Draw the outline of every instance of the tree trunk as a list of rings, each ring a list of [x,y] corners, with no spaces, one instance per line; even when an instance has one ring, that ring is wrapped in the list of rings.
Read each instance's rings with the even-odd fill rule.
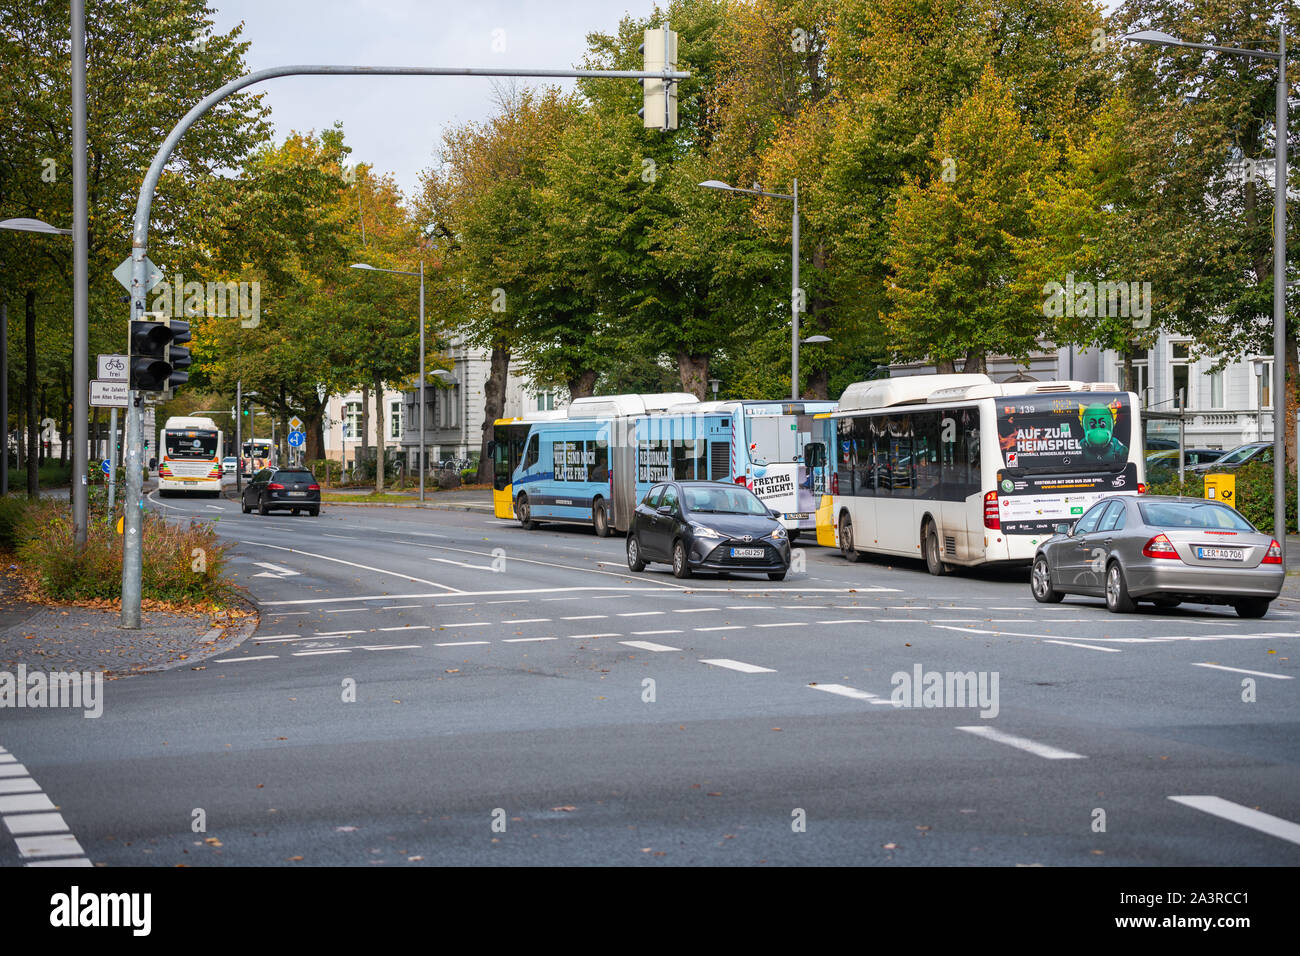
[[[1123,382],[1122,386],[1123,390],[1131,392],[1135,391],[1136,382],[1135,379],[1135,372],[1131,350],[1126,350],[1123,354]],[[1138,396],[1140,405],[1142,396]]]
[[[598,372],[594,370],[585,370],[575,377],[568,380],[567,384],[571,399],[582,397],[591,397],[594,393],[594,389],[598,376]]]
[[[384,391],[383,384],[380,378],[376,376],[375,385],[376,455],[376,493],[382,493],[384,489],[384,482],[385,462],[384,458],[385,438]]]
[[[504,342],[499,339],[493,346],[490,358],[489,374],[484,387],[485,414],[482,429],[480,463],[476,479],[478,483],[491,483],[493,479],[493,460],[488,447],[493,438],[495,421],[503,416],[510,354]]]
[[[935,363],[937,374],[955,374],[955,364],[953,360],[947,359],[941,359]]]
[[[978,350],[972,349],[967,351],[962,371],[965,373],[977,373],[986,372],[987,370],[985,353]]]
[[[25,373],[27,432],[27,493],[30,498],[39,498],[39,469],[37,400],[38,402],[36,343],[35,339],[36,319],[35,305],[36,293],[33,289],[24,293],[26,369]]]
[[[60,458],[60,465],[67,465],[69,458],[68,454],[70,439],[71,395],[67,380],[65,380],[62,396],[63,400],[60,412],[59,434],[61,439]]]
[[[323,424],[324,412],[323,403],[318,402],[315,395],[310,395],[304,403],[303,412],[303,418],[305,431],[305,440],[304,453],[306,461],[320,460],[325,458],[325,445]]]
[[[369,385],[363,385],[362,389],[360,434],[359,441],[355,448],[356,462],[365,459],[365,451],[369,446],[370,404],[370,390]]]
[[[705,398],[709,367],[709,358],[707,354],[695,355],[679,350],[677,354],[681,383],[684,391],[692,393],[701,400]]]

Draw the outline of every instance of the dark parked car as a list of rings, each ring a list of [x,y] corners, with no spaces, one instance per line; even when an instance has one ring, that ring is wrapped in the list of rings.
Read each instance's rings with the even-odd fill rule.
[[[258,471],[243,490],[242,509],[245,514],[255,509],[263,516],[271,510],[290,510],[295,514],[304,511],[313,516],[318,516],[320,508],[320,486],[309,469],[300,467],[268,467]]]
[[[1194,471],[1201,474],[1231,471],[1251,462],[1258,462],[1271,465],[1273,457],[1273,444],[1269,442],[1254,442],[1241,445],[1227,452],[1210,462],[1196,466]]]
[[[1238,511],[1217,502],[1193,498],[1144,495],[1109,497],[1096,504],[1072,525],[1058,525],[1057,534],[1038,546],[1031,574],[1031,592],[1040,603],[1058,603],[1066,593],[1104,596],[1109,610],[1119,613],[1133,612],[1139,600],[1152,601],[1157,607],[1172,608],[1185,601],[1232,605],[1241,617],[1261,618],[1279,593],[1284,581],[1281,546],[1269,535],[1260,533]]]
[[[1152,451],[1146,455],[1146,473],[1148,483],[1165,480],[1176,477],[1178,470],[1178,453],[1176,449]],[[1224,452],[1220,449],[1185,448],[1183,452],[1184,474],[1191,472],[1196,466],[1209,463],[1223,456]]]
[[[791,551],[787,533],[773,513],[746,487],[722,482],[682,481],[654,485],[635,510],[627,538],[628,568],[639,573],[650,561],[669,561],[677,578],[687,578],[694,570],[765,572],[771,580],[784,580],[790,565]]]

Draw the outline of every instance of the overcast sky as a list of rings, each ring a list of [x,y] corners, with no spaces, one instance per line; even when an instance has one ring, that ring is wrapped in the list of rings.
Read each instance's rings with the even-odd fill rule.
[[[574,68],[585,52],[588,32],[613,32],[623,15],[648,16],[655,6],[651,0],[347,0],[214,0],[216,28],[223,33],[243,21],[243,39],[252,42],[245,59],[249,70],[298,63],[351,65]],[[491,80],[483,78],[343,77],[276,78],[252,89],[265,93],[278,141],[292,131],[322,130],[341,120],[353,161],[373,163],[379,172],[392,172],[408,198],[417,191],[419,173],[430,166],[445,126],[486,119],[491,113]],[[494,38],[504,44],[504,52],[494,52]]]

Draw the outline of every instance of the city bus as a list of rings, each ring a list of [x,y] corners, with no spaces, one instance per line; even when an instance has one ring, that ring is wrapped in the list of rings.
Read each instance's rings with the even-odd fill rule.
[[[744,484],[771,509],[781,512],[780,520],[793,540],[802,532],[815,532],[818,495],[825,488],[826,464],[811,468],[805,459],[805,449],[822,426],[814,422],[837,409],[836,401],[772,401],[732,400],[701,403],[669,410],[637,420],[637,501],[656,483],[668,480],[715,480]]]
[[[493,426],[493,437],[488,450],[493,462],[493,508],[495,517],[508,520],[515,518],[512,476],[522,458],[529,431],[534,422],[545,420],[563,420],[568,413],[565,409],[530,412],[520,418],[504,418],[495,420]]]
[[[243,475],[250,476],[269,465],[272,452],[272,441],[268,438],[255,439],[245,439],[242,448],[241,470]]]
[[[998,562],[1030,562],[1039,543],[1053,534],[1058,523],[1074,521],[1102,496],[1145,492],[1139,401],[1133,393],[1120,391],[1116,384],[1072,381],[998,384],[982,374],[901,377],[850,385],[820,433],[828,447],[811,447],[807,455],[817,463],[826,457],[830,486],[818,509],[818,542],[839,548],[848,560],[857,561],[863,551],[922,558],[931,574],[942,575],[956,565],[975,566]]]
[[[531,423],[520,461],[510,476],[515,514],[526,528],[533,528],[541,520],[591,525],[598,536],[607,536],[614,529],[626,532],[637,503],[635,430],[637,418],[657,413],[670,407],[698,403],[697,397],[688,393],[664,393],[581,397],[568,405],[563,419]],[[578,443],[582,447],[559,447]]]
[[[159,448],[161,455],[158,466],[158,490],[160,497],[166,497],[175,492],[204,492],[214,497],[220,497],[221,485],[222,432],[211,418],[174,416],[167,419],[160,433]]]

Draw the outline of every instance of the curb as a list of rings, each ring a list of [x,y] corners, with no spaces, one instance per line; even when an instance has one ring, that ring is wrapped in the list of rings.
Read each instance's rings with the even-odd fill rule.
[[[228,629],[231,639],[220,647],[206,648],[201,652],[184,660],[174,661],[139,670],[120,672],[111,670],[106,672],[118,679],[145,674],[163,672],[203,662],[215,656],[227,653],[248,640],[261,624],[259,607],[243,594],[236,592],[232,595],[234,599],[253,615]],[[212,628],[203,636],[203,640],[214,640],[221,634],[222,628]]]

